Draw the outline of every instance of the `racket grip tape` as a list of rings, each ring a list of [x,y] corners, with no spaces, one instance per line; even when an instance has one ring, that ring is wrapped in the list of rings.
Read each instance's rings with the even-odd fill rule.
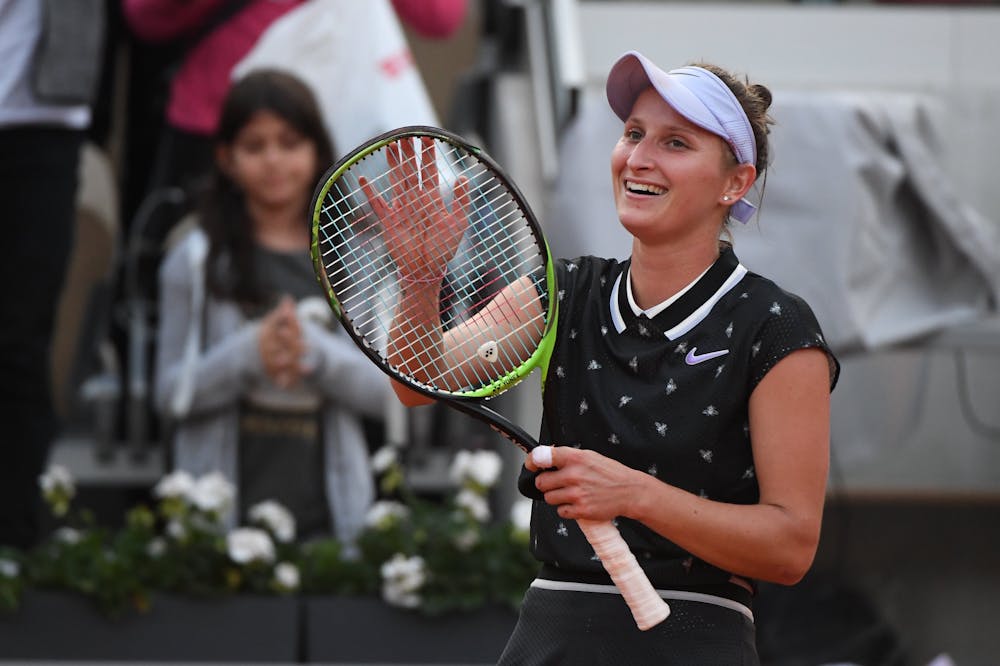
[[[633,555],[616,527],[610,522],[591,521],[582,519],[577,522],[607,572],[621,593],[633,616],[639,629],[645,631],[662,622],[670,613],[669,607],[656,591]]]

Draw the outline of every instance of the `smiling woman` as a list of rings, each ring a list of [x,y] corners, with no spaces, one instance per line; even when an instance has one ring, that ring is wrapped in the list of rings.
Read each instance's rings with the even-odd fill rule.
[[[607,78],[607,99],[624,127],[610,157],[614,200],[620,223],[632,238],[632,255],[626,262],[587,256],[555,262],[560,296],[558,333],[545,382],[541,444],[553,446],[544,468],[529,456],[518,485],[533,499],[532,548],[543,568],[523,600],[519,623],[499,663],[525,665],[570,663],[756,664],[752,602],[757,579],[791,585],[810,567],[818,541],[828,464],[829,394],[840,370],[808,305],[770,280],[747,270],[723,237],[728,220],[749,221],[757,208],[746,196],[767,169],[770,92],[708,64],[663,71],[639,53],[629,51],[616,62]],[[645,633],[630,623],[575,520],[614,521],[661,596],[670,601],[671,616]]]
[[[656,91],[651,88],[639,94],[626,121],[624,133],[612,153],[612,172],[617,212],[622,225],[633,235],[652,243],[671,240],[681,242],[690,239],[711,254],[717,252],[715,246],[719,230],[735,201],[740,201],[755,180],[756,170],[752,164],[737,164],[730,148],[720,136],[697,125],[663,102]],[[660,294],[644,294],[651,304],[661,301]]]

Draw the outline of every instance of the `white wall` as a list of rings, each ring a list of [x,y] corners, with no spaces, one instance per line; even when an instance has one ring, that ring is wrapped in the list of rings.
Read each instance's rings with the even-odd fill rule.
[[[592,2],[580,2],[579,20],[584,35],[586,72],[592,81],[601,82],[609,66],[621,52],[635,47],[663,65],[704,58],[729,68],[746,71],[775,86],[800,88],[867,87],[938,91],[961,87],[985,86],[1000,91],[1000,79],[995,68],[1000,50],[994,37],[1000,27],[1000,9],[855,5]]]

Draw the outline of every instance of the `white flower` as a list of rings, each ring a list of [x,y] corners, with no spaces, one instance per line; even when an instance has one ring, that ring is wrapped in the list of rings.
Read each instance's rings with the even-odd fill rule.
[[[299,569],[293,564],[289,562],[281,562],[276,565],[274,569],[274,580],[277,587],[282,590],[287,591],[293,591],[299,588],[300,582],[300,576]]]
[[[462,551],[468,551],[474,547],[480,540],[480,534],[478,529],[471,528],[463,531],[456,536],[453,541],[455,546]]]
[[[449,474],[452,481],[459,485],[468,481],[472,481],[482,487],[487,488],[492,487],[498,479],[502,468],[502,460],[496,452],[488,450],[469,451],[463,450],[458,452],[452,462]]]
[[[426,580],[427,574],[424,559],[418,556],[408,557],[398,552],[381,566],[381,574],[383,579],[382,594],[388,604],[410,608],[418,606],[420,602],[420,597],[417,593]]]
[[[514,529],[524,532],[528,532],[530,528],[530,522],[533,503],[530,499],[522,497],[513,503],[510,512],[510,520]]]
[[[405,591],[400,587],[390,584],[383,584],[382,597],[388,604],[399,607],[406,608],[417,608],[420,604],[421,598],[419,594]]]
[[[376,474],[381,474],[385,472],[398,462],[398,458],[397,451],[395,447],[391,445],[386,445],[376,451],[372,458],[372,465],[373,469]]]
[[[54,533],[54,539],[59,542],[72,545],[78,543],[81,539],[81,533],[72,527],[64,526],[57,529]]]
[[[156,485],[153,490],[154,496],[161,499],[186,499],[190,496],[194,489],[195,483],[194,478],[187,472],[183,470],[178,470],[168,475],[163,477]]]
[[[410,509],[405,505],[396,501],[386,500],[375,501],[368,511],[365,518],[365,522],[366,526],[382,530],[389,528],[398,521],[406,520],[410,514]]]
[[[481,450],[473,455],[473,465],[471,471],[471,476],[479,485],[485,488],[489,488],[495,485],[499,477],[502,470],[502,461],[500,457],[496,452],[488,450]]]
[[[66,467],[56,464],[52,464],[48,468],[38,479],[39,485],[45,495],[50,495],[55,492],[61,492],[71,498],[75,493],[75,484],[72,475]]]
[[[459,485],[463,483],[467,476],[467,471],[471,463],[471,459],[472,453],[467,450],[459,450],[453,458],[449,473],[450,480]]]
[[[20,574],[20,567],[17,562],[9,559],[0,558],[0,577],[15,578]]]
[[[479,492],[466,488],[458,492],[455,497],[455,504],[467,511],[475,520],[484,523],[490,519],[490,510],[486,500]]]
[[[230,507],[235,497],[235,487],[219,472],[212,472],[197,479],[189,495],[192,502],[198,509],[207,512],[221,513]]]
[[[254,528],[238,528],[231,531],[226,537],[227,551],[230,559],[239,564],[246,564],[252,562],[262,562],[269,563],[275,560],[275,548],[270,536],[267,532]]]
[[[74,481],[68,469],[60,465],[54,464],[49,466],[47,470],[37,478],[44,499],[55,516],[63,516],[68,512],[70,503],[76,492]]]
[[[176,519],[172,519],[166,524],[165,531],[167,535],[176,540],[182,540],[188,535],[188,530],[182,521]]]
[[[384,600],[391,605],[404,608],[415,608],[420,605],[421,599],[420,594],[406,592],[397,586],[389,584],[383,585],[382,594]]]
[[[166,552],[167,544],[163,538],[159,537],[155,537],[147,544],[146,551],[149,556],[155,559],[159,558]]]
[[[279,542],[288,543],[294,540],[296,532],[296,520],[289,510],[279,503],[273,500],[266,500],[251,507],[248,512],[248,516],[251,521],[264,527],[270,531]]]

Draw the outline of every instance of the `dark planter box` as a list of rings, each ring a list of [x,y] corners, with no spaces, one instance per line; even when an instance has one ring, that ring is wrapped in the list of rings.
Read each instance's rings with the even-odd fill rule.
[[[128,612],[119,618],[107,618],[88,599],[64,593],[30,590],[24,594],[20,610],[10,614],[0,614],[0,659],[64,660],[217,661],[242,662],[297,662],[300,658],[301,604],[296,598],[241,596],[214,600],[202,600],[168,596],[155,596],[147,613]]]
[[[394,608],[375,598],[317,597],[304,599],[305,641],[305,661],[312,662],[439,664],[495,664],[503,649],[517,621],[516,612],[502,607],[492,607],[468,613],[455,613],[437,617],[428,617],[418,613]]]

